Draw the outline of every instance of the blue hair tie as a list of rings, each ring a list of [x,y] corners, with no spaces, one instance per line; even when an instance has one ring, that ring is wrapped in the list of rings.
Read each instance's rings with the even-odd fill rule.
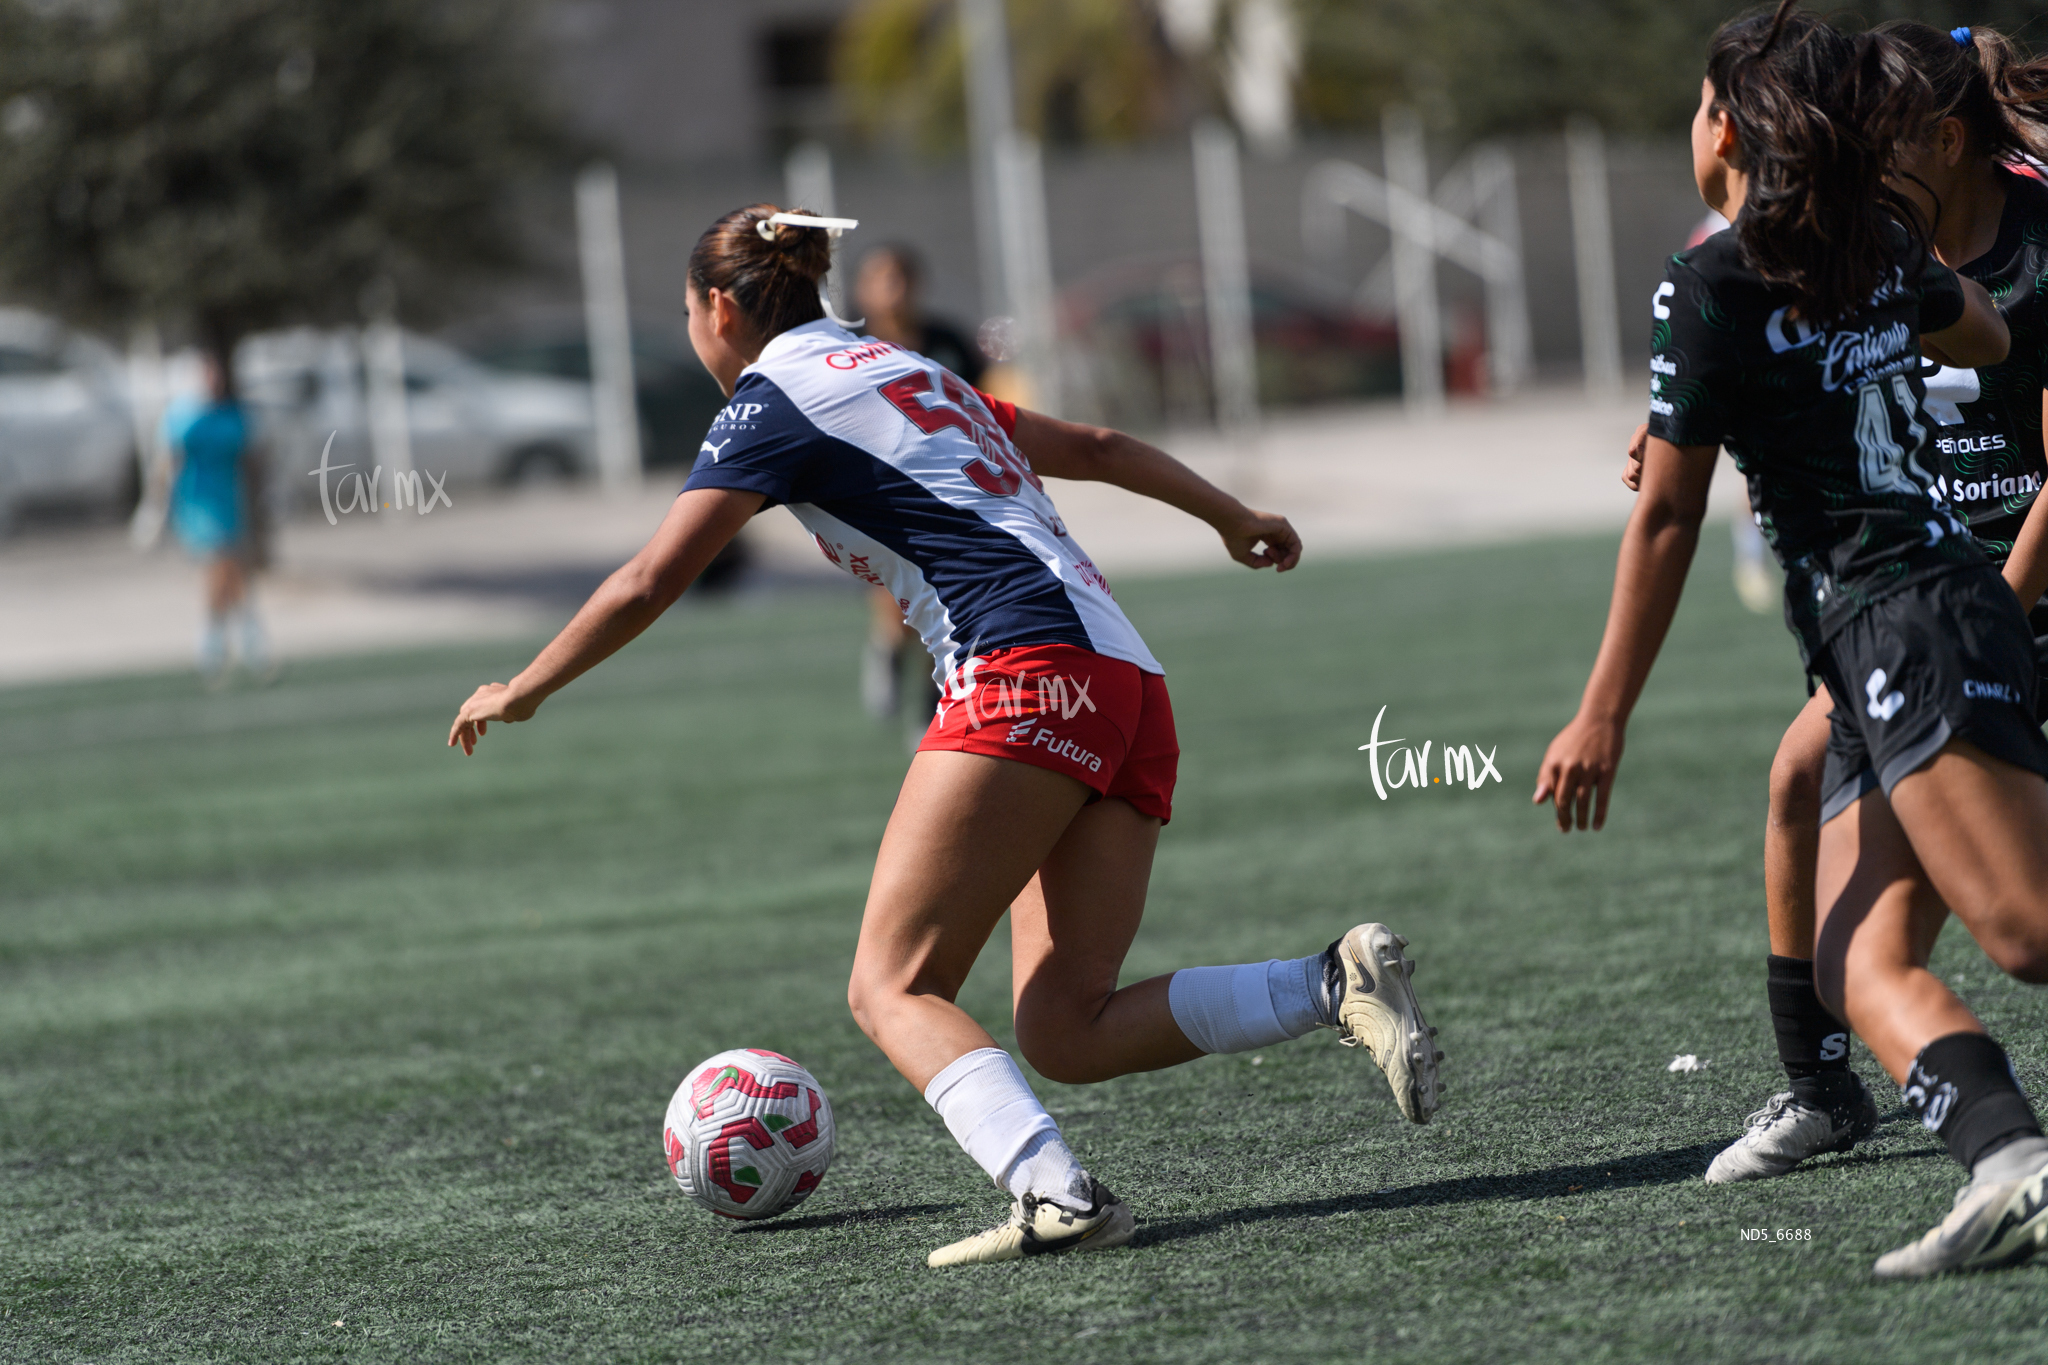
[[[1966,25],[1951,29],[1949,35],[1959,47],[1967,48],[1973,45],[1972,29]]]

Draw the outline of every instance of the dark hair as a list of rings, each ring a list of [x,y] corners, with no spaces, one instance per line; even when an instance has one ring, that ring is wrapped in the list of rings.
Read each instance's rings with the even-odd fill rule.
[[[1739,144],[1730,162],[1748,176],[1748,192],[1735,227],[1746,262],[1766,280],[1794,290],[1802,315],[1819,326],[1835,322],[1865,304],[1895,267],[1899,223],[1918,241],[1926,234],[1910,204],[1886,183],[1899,144],[1921,134],[1932,93],[1899,46],[1881,34],[1846,35],[1810,15],[1796,13],[1797,0],[1781,0],[1774,10],[1732,20],[1715,33],[1705,73],[1714,90],[1713,108],[1731,120]]]
[[[826,230],[779,223],[772,228],[773,240],[762,235],[761,224],[782,210],[772,204],[761,203],[732,211],[719,219],[701,236],[690,255],[687,272],[688,281],[704,294],[715,288],[727,294],[766,340],[825,316],[819,283],[832,266],[832,246]]]
[[[1982,26],[1948,32],[1917,21],[1901,20],[1882,24],[1875,30],[1901,46],[1932,89],[1932,106],[1927,120],[1929,127],[1951,116],[1963,121],[1971,151],[1997,161],[2018,161],[2028,157],[2048,157],[2048,59],[2024,60],[2008,37]],[[1968,41],[1960,44],[1954,34],[1962,34]]]

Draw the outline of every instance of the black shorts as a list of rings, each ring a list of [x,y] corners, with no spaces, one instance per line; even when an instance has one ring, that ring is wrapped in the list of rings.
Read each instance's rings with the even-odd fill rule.
[[[2035,716],[2037,723],[2048,724],[2048,606],[2037,606],[2028,616],[2030,628],[2035,638],[2035,652],[2038,681]]]
[[[2041,686],[2035,639],[2024,612],[1998,572],[1987,565],[1911,585],[1865,609],[1847,623],[1814,661],[1816,674],[1827,686],[1834,704],[1824,773],[1822,823],[1831,820],[1877,787],[1889,795],[1896,783],[1931,760],[1951,739],[1963,739],[1999,759],[2048,777],[2048,745],[2036,715]]]

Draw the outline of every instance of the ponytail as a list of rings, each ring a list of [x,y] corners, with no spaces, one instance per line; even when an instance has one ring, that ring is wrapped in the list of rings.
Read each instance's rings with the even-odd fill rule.
[[[832,247],[826,230],[783,223],[768,225],[767,220],[782,210],[763,202],[721,216],[700,238],[688,259],[687,278],[701,294],[717,288],[733,300],[763,341],[826,316],[819,285],[832,266]]]
[[[2024,59],[2010,39],[1994,30],[1978,26],[1944,31],[1916,21],[1902,20],[1881,24],[1876,31],[1898,44],[1931,87],[1932,105],[1926,123],[1930,127],[1951,116],[1960,119],[1968,131],[1970,151],[1996,161],[2017,162],[2030,159],[2048,161],[2048,58]]]
[[[1834,323],[1866,304],[1895,268],[1899,223],[1918,240],[1925,234],[1909,204],[1886,183],[1898,144],[1920,134],[1932,100],[1929,88],[1897,44],[1879,34],[1848,36],[1797,9],[1798,0],[1781,0],[1773,12],[1729,21],[1712,39],[1706,73],[1714,91],[1713,109],[1727,115],[1739,142],[1731,163],[1748,175],[1748,193],[1735,227],[1745,260],[1765,280],[1794,290],[1802,315],[1818,326]]]

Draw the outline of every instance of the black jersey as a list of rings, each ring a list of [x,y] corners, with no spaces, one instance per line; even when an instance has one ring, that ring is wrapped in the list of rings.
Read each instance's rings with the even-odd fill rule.
[[[2011,334],[2011,352],[2002,364],[1974,370],[1923,365],[1927,411],[1937,424],[1931,458],[1936,474],[1935,493],[1957,508],[1990,557],[2004,561],[2048,472],[2042,436],[2042,389],[2048,374],[2048,216],[2048,184],[2005,171],[2006,199],[1995,244],[1983,255],[1957,269],[1984,285],[2006,318]]]
[[[1955,324],[1966,306],[1955,274],[1898,236],[1897,265],[1866,306],[1823,330],[1798,318],[1791,290],[1769,284],[1744,262],[1737,232],[1727,230],[1672,258],[1654,301],[1650,434],[1681,446],[1725,445],[1746,477],[1760,527],[1787,571],[1786,616],[1809,663],[1836,631],[1864,607],[1900,587],[1986,560],[1963,526],[1930,492],[1935,477],[1924,460],[1932,424],[1922,409],[1919,336]]]

